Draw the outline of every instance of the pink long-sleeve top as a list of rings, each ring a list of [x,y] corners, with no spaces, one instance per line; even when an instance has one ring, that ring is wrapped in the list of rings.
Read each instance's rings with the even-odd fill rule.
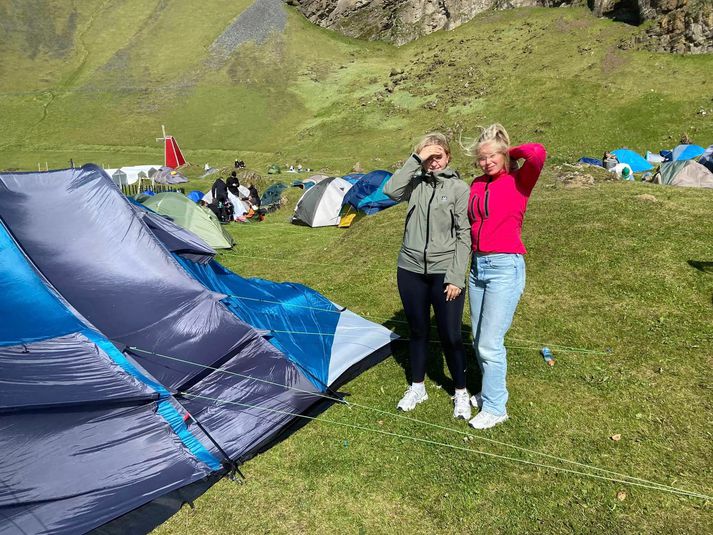
[[[468,207],[468,213],[471,224],[472,250],[479,253],[508,253],[525,254],[526,250],[521,237],[522,224],[530,195],[541,173],[546,157],[546,151],[541,144],[531,143],[511,148],[509,152],[511,160],[525,159],[523,165],[515,171],[504,170],[496,176],[492,177],[485,175],[475,178],[471,186]]]

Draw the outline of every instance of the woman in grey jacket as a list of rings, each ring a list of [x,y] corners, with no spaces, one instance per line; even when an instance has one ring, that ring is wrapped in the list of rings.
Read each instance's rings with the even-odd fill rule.
[[[465,352],[461,336],[465,280],[471,246],[470,227],[467,212],[469,188],[460,178],[457,172],[449,168],[450,150],[446,137],[440,133],[431,133],[424,137],[404,164],[385,185],[383,192],[397,202],[408,201],[403,243],[399,254],[397,276],[398,288],[410,329],[410,358],[412,382],[397,407],[404,411],[411,411],[420,403],[428,399],[424,384],[430,327],[430,308],[433,307],[439,335],[448,366],[455,385],[454,418],[470,419],[471,409],[465,382],[466,371]]]

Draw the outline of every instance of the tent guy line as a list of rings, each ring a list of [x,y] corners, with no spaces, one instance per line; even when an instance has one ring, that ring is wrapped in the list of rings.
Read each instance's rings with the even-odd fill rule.
[[[182,396],[214,402],[251,408],[302,418],[310,420],[383,435],[410,441],[462,451],[527,465],[601,480],[635,486],[686,497],[699,498],[705,500],[713,500],[712,496],[651,482],[644,483],[637,481],[631,476],[624,476],[633,479],[630,480],[614,478],[536,462],[464,447],[423,438],[399,434],[374,428],[311,416],[274,409],[270,409],[255,405],[192,394],[185,392],[178,392]]]
[[[306,393],[344,405],[350,408],[355,407],[391,417],[400,419],[421,425],[466,436],[472,439],[479,440],[510,448],[530,454],[540,456],[560,462],[616,476],[645,484],[649,488],[654,488],[668,492],[683,493],[687,495],[710,499],[710,497],[700,494],[692,493],[678,488],[599,467],[567,459],[482,436],[476,435],[457,429],[417,419],[409,416],[391,412],[326,394],[310,392],[283,384],[239,373],[200,364],[182,359],[144,350],[134,347],[129,347],[130,350],[167,359],[189,364],[203,368],[280,387],[302,393]],[[228,403],[238,403],[231,402],[215,399],[217,401]],[[182,395],[197,396],[181,392]],[[257,405],[252,408],[262,408]],[[467,451],[475,451],[468,448]],[[619,481],[617,478],[611,481]],[[552,467],[557,470],[561,468]]]
[[[547,343],[526,339],[510,337],[511,340],[535,344],[541,347],[546,346],[561,352],[575,352],[605,355],[611,355],[611,351],[602,351],[563,345],[555,343]],[[231,298],[279,305],[283,307],[287,306],[322,312],[334,313],[338,314],[347,309],[353,310],[347,306],[337,310],[314,307],[292,303],[284,303],[277,301],[254,298],[230,294],[226,294]],[[361,315],[367,318],[375,320],[386,320],[382,325],[386,322],[405,324],[409,323],[406,321],[359,313]],[[471,334],[470,330],[464,329],[460,331],[464,334]],[[524,347],[510,346],[514,348],[529,349]],[[437,326],[431,325],[432,330]]]

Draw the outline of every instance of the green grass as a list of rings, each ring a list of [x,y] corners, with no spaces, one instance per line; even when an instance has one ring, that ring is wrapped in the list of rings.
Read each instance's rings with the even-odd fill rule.
[[[528,248],[528,284],[507,340],[509,351],[510,421],[465,443],[461,435],[357,409],[334,406],[322,418],[548,464],[554,462],[476,439],[482,436],[560,457],[699,492],[711,494],[711,373],[713,274],[695,269],[688,261],[711,262],[712,227],[705,225],[713,193],[630,183],[598,183],[592,188],[571,189],[560,186],[551,167],[533,194],[523,235]],[[500,533],[642,532],[707,533],[713,519],[709,503],[611,482],[599,481],[478,455],[314,421],[291,438],[247,463],[245,484],[223,481],[158,529],[157,533],[311,532],[337,530],[348,533],[470,533],[477,530]],[[300,192],[288,190],[289,204],[258,225],[230,225],[239,247],[219,255],[219,261],[242,275],[305,283],[330,298],[405,335],[402,310],[395,284],[395,259],[400,245],[403,205],[359,221],[350,230],[298,228],[286,222]],[[345,386],[354,402],[391,412],[406,385],[406,350],[398,353]],[[434,345],[427,383],[432,399],[412,413],[415,418],[462,431],[468,428],[451,420],[450,384],[438,346]],[[549,369],[537,351],[542,345],[553,344],[557,365]],[[602,351],[594,354],[557,350],[558,345]],[[643,194],[654,194],[656,203],[639,198]],[[470,385],[477,385],[477,374],[469,372]],[[621,490],[628,494],[623,502],[616,498]],[[620,442],[609,439],[619,432]]]
[[[116,166],[161,161],[160,124],[165,124],[190,161],[188,189],[208,189],[214,178],[198,179],[205,161],[227,173],[238,155],[261,174],[271,162],[296,163],[333,173],[347,173],[357,161],[365,168],[393,168],[422,133],[437,127],[468,139],[493,120],[505,124],[516,142],[532,140],[546,144],[550,157],[546,173],[533,194],[523,234],[529,252],[527,287],[508,337],[511,421],[481,436],[710,495],[713,491],[712,436],[713,274],[688,263],[712,262],[711,192],[607,182],[588,188],[565,188],[556,180],[562,163],[624,145],[640,151],[674,147],[684,132],[702,146],[713,142],[713,118],[710,88],[711,56],[682,57],[638,51],[627,47],[633,28],[593,17],[584,9],[536,9],[487,13],[452,32],[438,32],[400,48],[348,39],[314,26],[290,10],[286,32],[261,45],[243,44],[217,71],[208,66],[210,45],[250,1],[209,0],[198,10],[188,3],[89,1],[33,3],[35,13],[19,0],[0,5],[0,15],[13,38],[0,43],[0,168],[65,167],[70,159]],[[269,533],[341,531],[347,533],[709,532],[713,521],[710,503],[573,475],[315,421],[242,468],[248,478],[243,486],[224,480],[158,529],[157,533]],[[259,224],[230,225],[238,245],[218,260],[241,275],[308,284],[336,302],[406,335],[395,281],[395,266],[405,211],[402,205],[359,221],[350,230],[297,228],[287,222],[301,191],[289,189],[287,205]],[[334,406],[323,418],[529,460],[526,453],[367,411]],[[353,401],[391,412],[406,385],[407,350],[403,349],[345,386]],[[452,422],[448,380],[438,345],[434,343],[427,382],[432,399],[416,411],[415,418],[464,431],[466,426]],[[467,156],[454,150],[454,162],[467,180],[473,171]],[[546,367],[537,351],[546,344],[554,348],[556,367]],[[291,182],[297,174],[260,177],[261,191],[272,181]],[[403,79],[388,93],[391,69],[404,70]],[[562,345],[604,353],[558,351]],[[468,383],[475,389],[479,377],[472,370]],[[656,203],[638,197],[653,193]]]

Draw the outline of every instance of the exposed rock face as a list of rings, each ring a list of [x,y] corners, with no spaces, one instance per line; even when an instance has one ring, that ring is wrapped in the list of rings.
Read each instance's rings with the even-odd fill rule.
[[[353,37],[384,40],[400,45],[437,30],[454,28],[470,20],[477,14],[492,8],[511,7],[528,7],[542,5],[560,5],[567,2],[563,0],[365,0],[286,0],[288,4],[299,6],[300,11],[310,20],[322,26],[336,30]]]
[[[708,53],[713,52],[713,3],[709,0],[639,0],[642,16],[646,19],[656,19],[656,25],[646,33],[650,38],[648,46],[656,49],[681,53]]]
[[[709,0],[283,0],[289,4],[296,6],[312,22],[353,37],[384,40],[400,45],[437,30],[454,28],[470,20],[476,15],[487,10],[537,6],[552,7],[575,5],[588,5],[596,15],[636,25],[651,19],[656,21],[647,33],[646,46],[661,50],[692,53],[713,52],[713,2]]]

